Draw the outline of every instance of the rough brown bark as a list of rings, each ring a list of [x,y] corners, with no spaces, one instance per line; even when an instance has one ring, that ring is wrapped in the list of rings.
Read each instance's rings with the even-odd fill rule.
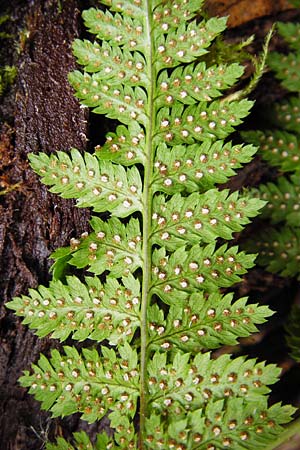
[[[0,146],[2,171],[6,173],[2,177],[2,187],[18,184],[12,191],[1,197],[0,212],[1,221],[0,228],[1,293],[0,326],[0,450],[40,449],[48,427],[48,416],[40,411],[39,405],[16,382],[24,369],[29,367],[41,351],[46,352],[56,343],[47,339],[39,340],[27,328],[20,325],[20,321],[3,307],[6,301],[49,279],[49,255],[56,247],[67,245],[70,237],[77,236],[87,228],[89,213],[74,207],[74,202],[61,199],[49,193],[29,167],[26,156],[30,152],[50,152],[58,150],[68,151],[72,146],[85,149],[87,128],[85,113],[79,106],[67,81],[67,73],[75,67],[70,47],[72,42],[79,32],[80,18],[78,1],[72,0],[63,3],[61,11],[57,1],[33,1],[27,11],[25,23],[27,34],[18,63],[14,129],[10,131],[7,125],[2,127],[2,140]]]

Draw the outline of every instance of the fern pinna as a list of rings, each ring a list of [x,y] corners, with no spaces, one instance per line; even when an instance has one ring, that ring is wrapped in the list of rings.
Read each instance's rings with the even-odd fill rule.
[[[278,23],[278,32],[285,41],[290,51],[286,54],[271,52],[269,60],[269,65],[287,92],[284,98],[271,107],[267,107],[264,115],[270,129],[259,131],[251,131],[243,134],[244,138],[250,142],[258,144],[261,157],[277,169],[277,179],[260,186],[252,191],[254,196],[266,200],[267,204],[262,212],[262,217],[267,220],[267,225],[261,229],[254,239],[249,240],[246,247],[259,252],[257,262],[269,271],[284,277],[300,277],[299,255],[300,251],[300,185],[299,181],[300,167],[300,135],[299,131],[300,115],[300,54],[299,50],[300,36],[300,23]],[[300,360],[300,333],[299,324],[300,310],[299,305],[293,304],[286,325],[286,339],[290,350],[290,354],[298,363]]]
[[[281,425],[289,421],[293,408],[276,404],[268,409],[267,400],[268,386],[277,380],[279,368],[242,357],[232,358],[227,354],[215,359],[208,351],[224,344],[235,344],[239,337],[248,335],[272,313],[267,307],[248,303],[246,298],[235,299],[223,289],[241,280],[241,276],[253,265],[254,256],[239,252],[237,247],[224,244],[257,214],[264,202],[226,190],[219,191],[214,185],[224,182],[256,152],[252,145],[233,145],[227,137],[248,113],[252,103],[246,100],[232,101],[223,94],[242,74],[242,67],[235,63],[218,65],[210,60],[209,47],[226,26],[225,18],[201,18],[200,13],[203,1],[105,0],[111,11],[91,8],[83,13],[86,26],[96,37],[95,41],[74,41],[74,53],[85,71],[70,73],[70,80],[82,104],[121,123],[92,154],[81,155],[76,149],[51,155],[30,155],[31,165],[52,191],[66,198],[76,198],[78,207],[92,207],[95,213],[110,212],[110,219],[96,213],[91,222],[93,231],[72,239],[68,248],[58,249],[54,254],[54,278],[49,287],[41,286],[9,304],[39,336],[49,335],[64,341],[68,336],[81,341],[87,339],[103,344],[77,351],[75,347],[65,346],[63,353],[53,349],[51,359],[42,356],[31,372],[26,372],[20,381],[55,417],[80,412],[85,420],[93,422],[108,414],[114,434],[100,434],[94,449],[250,449],[263,448],[281,432]],[[74,448],[91,448],[91,442],[85,432],[74,435]],[[83,279],[65,275],[73,266],[91,273]],[[54,444],[49,444],[48,449],[73,449],[62,437]]]
[[[245,246],[259,252],[257,263],[266,267],[268,271],[287,277],[299,276],[300,227],[300,186],[299,182],[300,164],[300,157],[299,153],[300,143],[299,125],[300,121],[300,73],[298,69],[300,64],[299,44],[300,40],[300,25],[296,23],[278,23],[278,32],[286,42],[291,51],[287,54],[271,52],[268,62],[276,77],[280,80],[283,87],[288,91],[286,96],[275,104],[265,109],[264,116],[268,129],[244,132],[243,136],[245,140],[259,146],[259,151],[263,159],[277,169],[277,179],[252,190],[252,195],[263,199],[268,202],[262,212],[262,218],[268,220],[269,226],[262,227],[261,231]]]

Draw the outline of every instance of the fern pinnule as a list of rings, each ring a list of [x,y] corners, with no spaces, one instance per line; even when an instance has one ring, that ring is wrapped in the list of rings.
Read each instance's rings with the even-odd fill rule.
[[[114,131],[107,134],[105,143],[95,148],[95,154],[82,155],[74,148],[69,154],[31,155],[31,165],[53,192],[67,198],[76,198],[78,207],[92,207],[96,213],[110,212],[108,220],[96,214],[91,221],[92,231],[71,239],[69,247],[57,249],[54,255],[54,278],[49,287],[41,287],[11,301],[10,305],[39,336],[49,335],[53,338],[97,341],[97,345],[77,351],[75,347],[65,346],[63,352],[54,350],[49,360],[44,356],[20,380],[55,417],[78,412],[91,423],[108,415],[114,436],[99,434],[95,449],[165,449],[190,450],[264,448],[266,442],[272,442],[281,431],[281,425],[290,420],[293,409],[277,404],[268,409],[267,400],[269,386],[277,380],[280,371],[273,366],[227,355],[215,359],[209,351],[223,345],[234,345],[240,337],[248,336],[272,314],[268,307],[255,304],[221,291],[242,280],[242,276],[254,263],[254,257],[223,241],[229,240],[259,212],[265,202],[242,193],[219,190],[216,185],[224,182],[257,151],[252,145],[233,145],[229,140],[230,134],[249,112],[253,102],[226,98],[226,90],[232,87],[244,70],[237,64],[210,64],[205,56],[214,40],[226,27],[226,18],[201,18],[202,0],[174,2],[169,0],[102,1],[111,11],[92,8],[83,13],[86,26],[95,36],[95,42],[76,40],[72,49],[84,71],[75,71],[68,77],[83,105],[120,122]],[[74,436],[76,448],[91,448],[91,443],[86,434],[78,433]],[[94,274],[81,279],[68,275],[74,266]],[[57,445],[48,444],[48,449],[69,448],[63,439],[59,437]]]

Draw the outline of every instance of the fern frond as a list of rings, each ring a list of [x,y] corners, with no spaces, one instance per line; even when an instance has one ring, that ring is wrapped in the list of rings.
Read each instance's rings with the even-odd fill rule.
[[[227,138],[249,112],[253,102],[225,95],[244,71],[238,64],[218,64],[218,45],[214,45],[212,57],[205,57],[213,40],[226,28],[226,18],[207,18],[201,16],[202,0],[174,2],[170,0],[104,0],[103,4],[111,6],[110,11],[92,8],[82,14],[86,25],[95,36],[95,42],[76,40],[72,49],[84,71],[75,71],[68,77],[82,104],[121,123],[91,155],[72,149],[69,156],[62,152],[52,155],[31,155],[31,165],[53,192],[67,198],[76,198],[78,207],[92,207],[95,212],[107,213],[91,220],[92,232],[71,239],[69,247],[57,249],[52,256],[54,279],[48,288],[43,286],[15,299],[9,304],[39,336],[49,335],[62,341],[70,337],[79,340],[107,341],[114,349],[99,346],[79,352],[73,347],[65,347],[63,355],[54,349],[49,360],[44,356],[20,380],[53,416],[64,416],[78,412],[91,423],[108,415],[113,436],[100,435],[94,449],[132,449],[221,450],[229,446],[234,449],[262,447],[262,442],[269,443],[281,432],[281,424],[289,420],[293,409],[276,405],[268,410],[267,403],[268,386],[277,380],[279,369],[242,358],[231,359],[228,355],[215,359],[206,351],[224,344],[234,345],[240,337],[246,337],[272,314],[268,307],[248,304],[246,298],[234,300],[232,294],[221,295],[220,290],[241,281],[248,268],[252,267],[255,255],[240,252],[237,247],[221,243],[221,239],[229,240],[257,214],[264,202],[236,192],[218,191],[216,185],[224,182],[257,151],[252,145],[233,145]],[[88,448],[92,445],[86,434],[75,434],[74,448]],[[73,267],[95,273],[94,277],[67,276]],[[60,438],[57,444],[48,448],[73,448]]]
[[[290,355],[295,361],[300,362],[300,310],[299,305],[294,305],[291,311],[285,328],[287,333],[286,336],[286,342],[289,347],[290,351]]]
[[[170,108],[161,108],[158,113],[157,118],[157,127],[162,138],[169,145],[188,144],[192,144],[196,141],[202,142],[207,139],[224,139],[232,133],[235,127],[239,125],[244,117],[248,115],[253,103],[247,100],[242,100],[238,102],[226,102],[222,103],[215,101],[209,104],[201,103],[196,106],[190,105],[185,108],[179,104]]]
[[[281,276],[288,277],[299,276],[300,244],[300,228],[292,228],[285,225],[278,230],[272,227],[268,228],[257,234],[256,238],[250,240],[246,243],[245,248],[251,248],[252,251],[257,251],[258,253],[257,262],[271,272],[280,274]]]
[[[155,449],[158,443],[162,448],[168,448],[172,445],[184,448],[207,448],[211,445],[221,449],[228,447],[236,449],[245,448],[252,449],[255,444],[260,448],[265,448],[266,440],[274,438],[281,428],[281,424],[288,422],[294,408],[287,407],[284,411],[279,403],[268,409],[265,399],[260,398],[259,391],[265,392],[269,389],[265,385],[272,384],[276,381],[276,371],[275,366],[266,366],[262,363],[256,364],[254,360],[245,360],[241,357],[231,361],[229,355],[224,355],[216,360],[210,360],[208,353],[204,355],[199,354],[189,362],[189,356],[177,354],[172,365],[167,364],[166,356],[161,354],[155,355],[149,368],[149,383],[153,398],[151,405],[152,414],[147,422],[148,433],[146,439],[148,448]],[[160,387],[161,393],[157,394],[156,386]],[[163,423],[160,417],[165,417]],[[266,434],[261,436],[264,429]]]
[[[296,50],[293,52],[291,51],[287,54],[282,54],[277,52],[273,52],[269,55],[268,64],[275,73],[275,76],[280,80],[283,87],[292,92],[300,92],[300,78],[299,74],[300,64],[300,60],[299,45],[300,25],[293,23],[279,23],[277,24],[279,33],[282,36],[289,46],[291,50]]]
[[[200,145],[196,144],[187,146],[183,145],[175,146],[170,149],[165,144],[161,144],[157,150],[156,160],[154,164],[154,178],[153,183],[156,190],[171,194],[184,191],[189,192],[200,191],[202,192],[214,187],[218,183],[225,183],[229,177],[235,175],[235,169],[239,168],[245,163],[249,162],[258,149],[251,145],[232,145],[230,142],[225,144],[221,141],[212,142],[207,140]]]
[[[268,183],[265,185],[260,185],[259,189],[251,191],[254,196],[262,199],[268,203],[262,211],[262,217],[270,220],[273,225],[282,222],[286,222],[287,225],[299,227],[300,225],[300,196],[299,175],[294,175],[289,178],[282,176],[276,180],[276,183]]]
[[[209,244],[205,246],[194,245],[188,252],[185,247],[181,247],[169,256],[166,253],[165,247],[154,251],[152,256],[153,266],[153,279],[151,287],[153,293],[157,294],[166,304],[175,304],[179,305],[194,291],[200,289],[210,293],[216,291],[216,287],[228,287],[235,283],[241,281],[241,275],[254,265],[254,260],[256,255],[245,254],[244,252],[238,252],[238,247],[231,247],[228,249],[226,244],[216,249],[214,244]]]
[[[118,445],[113,438],[104,433],[98,434],[96,443],[93,445],[90,439],[86,433],[82,431],[80,432],[74,432],[73,437],[74,444],[72,444],[61,437],[57,438],[56,444],[46,443],[46,450],[115,450],[119,449],[130,450],[134,449],[136,445],[136,436],[133,435],[132,428],[127,421],[123,418],[119,427],[121,432],[117,433],[116,439],[120,445]]]
[[[83,450],[104,450],[108,448],[100,444],[100,437],[98,440],[97,445],[93,446],[90,439],[87,434],[84,431],[73,433],[74,442],[74,446],[72,445],[62,437],[57,438],[56,444],[46,443],[46,450],[75,450],[80,448]],[[107,435],[102,435],[105,440],[103,443],[107,445],[109,443],[109,439]]]
[[[185,21],[191,20],[198,14],[199,14],[204,3],[204,0],[195,0],[187,1],[185,0],[181,2],[175,3],[171,0],[163,0],[163,2],[156,0],[153,2],[153,6],[155,23],[164,33],[170,28],[177,28],[179,24],[179,18],[184,18]],[[173,7],[176,11],[176,16],[172,10]],[[168,25],[167,29],[164,24]]]
[[[74,71],[69,76],[69,80],[76,91],[76,95],[82,102],[86,106],[93,108],[93,112],[106,115],[112,119],[116,119],[125,124],[129,124],[133,119],[142,124],[147,126],[148,120],[146,115],[147,103],[147,98],[144,90],[139,87],[124,86],[120,85],[116,86],[114,82],[110,83],[109,80],[104,84],[99,80],[99,76],[95,74],[90,75],[87,73],[83,74],[78,71]]]
[[[218,293],[214,293],[205,296],[202,292],[192,294],[183,305],[171,306],[166,319],[163,312],[154,304],[149,311],[150,333],[150,339],[149,344],[150,348],[158,349],[161,351],[166,351],[174,348],[178,348],[186,352],[196,354],[206,349],[213,349],[223,345],[236,345],[238,337],[247,337],[252,333],[257,331],[256,325],[264,323],[267,317],[273,314],[267,306],[260,306],[253,304],[247,304],[247,299],[243,297],[233,302],[233,295],[228,293],[225,297]]]
[[[98,42],[91,42],[87,40],[82,40],[76,39],[73,44],[73,51],[78,63],[84,67],[86,72],[96,74],[92,77],[95,87],[107,80],[111,80],[118,79],[119,84],[131,86],[141,86],[146,87],[149,82],[147,75],[144,71],[145,63],[144,57],[138,52],[135,55],[135,64],[133,64],[131,53],[116,47],[112,47],[104,41],[100,46]],[[76,82],[76,77],[71,76],[70,80]],[[131,65],[128,61],[132,61]],[[79,73],[79,71],[74,73]]]
[[[137,51],[143,51],[146,44],[145,37],[146,37],[141,26],[140,17],[136,20],[126,15],[118,14],[112,15],[109,10],[103,11],[95,8],[91,8],[84,11],[82,15],[84,22],[90,33],[95,34],[97,38],[105,41],[113,45],[117,44],[119,47],[129,43],[129,47]]]
[[[194,245],[201,242],[208,243],[214,242],[219,237],[229,240],[232,238],[232,233],[242,230],[243,226],[249,223],[249,217],[257,216],[259,208],[264,206],[263,202],[259,202],[255,199],[240,196],[237,192],[230,194],[228,190],[219,191],[214,189],[201,194],[195,193],[183,198],[180,194],[175,194],[168,202],[163,195],[155,197],[153,204],[153,212],[152,239],[154,243],[173,251],[177,248],[183,245]]]
[[[132,2],[131,0],[122,0],[124,1],[120,2],[117,0],[101,0],[101,4],[109,6],[110,10],[112,11],[119,12],[127,16],[131,17],[135,17],[141,19],[144,17],[145,13],[145,1],[143,0],[136,0]],[[101,25],[101,23],[99,20],[99,25]],[[154,8],[154,3],[153,6]]]
[[[281,171],[295,173],[291,177],[281,176],[273,183],[268,183],[252,191],[255,198],[259,197],[267,201],[267,205],[262,212],[262,217],[270,220],[271,224],[282,224],[281,228],[275,228],[269,227],[258,234],[255,239],[250,239],[245,248],[259,251],[257,262],[273,273],[278,273],[283,276],[299,276],[299,233],[297,228],[299,224],[300,215],[298,210],[300,209],[299,196],[299,140],[300,105],[298,96],[289,96],[267,109],[267,119],[270,125],[276,128],[265,131],[252,131],[243,133],[244,138],[249,142],[259,144],[261,156],[273,166],[278,167]],[[299,24],[287,23],[278,23],[278,31],[293,51],[285,55],[273,51],[269,57],[269,65],[275,72],[278,79],[282,80],[281,84],[290,91],[300,92],[299,74],[297,67],[300,55],[298,48],[300,28]]]
[[[106,137],[106,143],[102,146],[96,146],[96,151],[95,155],[99,158],[99,161],[107,160],[127,166],[140,163],[145,164],[146,162],[145,147],[145,136],[144,131],[135,121],[129,124],[128,128],[124,126],[118,126],[115,133],[108,133]]]
[[[293,22],[288,23],[278,22],[277,27],[279,34],[283,37],[285,41],[289,46],[289,47],[297,52],[299,51],[300,39],[300,24],[298,23],[291,23]]]
[[[299,130],[300,118],[300,98],[297,96],[293,96],[291,97],[285,98],[281,101],[275,103],[272,107],[267,109],[267,115],[272,125],[286,130],[297,134]]]
[[[173,71],[170,76],[166,70],[162,72],[158,79],[158,83],[161,94],[159,101],[160,106],[172,106],[173,103],[178,101],[188,105],[212,100],[214,98],[221,96],[223,91],[229,87],[241,77],[243,73],[243,67],[238,64],[224,65],[206,67],[206,62],[201,62],[195,66],[189,65],[184,67],[180,66]]]
[[[32,166],[37,173],[41,176],[44,183],[51,186],[50,191],[55,193],[59,193],[63,198],[77,198],[77,207],[84,207],[89,206],[98,212],[110,211],[114,215],[120,217],[125,217],[136,211],[141,211],[142,207],[141,200],[141,196],[142,184],[139,172],[135,166],[126,171],[122,166],[114,165],[109,162],[103,162],[100,167],[98,159],[94,156],[86,153],[84,159],[77,149],[73,149],[70,156],[64,152],[58,152],[54,155],[47,156],[46,154],[35,155],[31,154],[29,158]]]
[[[64,416],[77,412],[81,412],[81,418],[91,423],[101,418],[109,411],[121,411],[125,417],[133,417],[136,410],[137,399],[139,394],[139,373],[136,353],[129,345],[119,346],[120,358],[116,356],[114,350],[102,347],[101,351],[103,356],[99,356],[97,350],[83,349],[81,354],[73,347],[64,347],[64,356],[56,350],[52,350],[50,361],[42,354],[37,364],[32,366],[33,374],[26,372],[20,379],[22,386],[30,388],[29,392],[42,402],[42,407],[51,411],[53,417]]]
[[[264,160],[266,160],[271,166],[279,167],[282,171],[286,172],[298,170],[300,169],[300,145],[298,137],[294,134],[276,129],[277,130],[255,131],[243,132],[242,135],[246,141],[259,146],[260,150],[260,154]]]
[[[198,354],[192,359],[189,354],[176,353],[172,364],[167,364],[167,353],[155,353],[148,365],[150,394],[149,401],[153,412],[163,415],[176,415],[178,420],[183,418],[186,410],[194,411],[204,407],[208,403],[227,398],[246,398],[251,401],[260,401],[261,394],[265,394],[270,391],[267,386],[276,382],[280,371],[275,365],[256,364],[255,360],[239,357],[232,360],[229,355],[223,355],[216,360],[211,359],[209,353]]]
[[[268,64],[275,73],[276,78],[280,80],[283,87],[292,92],[300,92],[300,53],[290,53],[286,55],[277,52],[273,52],[268,60]]]
[[[131,218],[130,222],[126,225],[112,218],[105,222],[94,216],[90,223],[95,232],[83,238],[81,243],[72,249],[72,259],[69,263],[79,268],[86,267],[88,261],[90,261],[89,266],[90,271],[97,274],[101,274],[106,270],[110,270],[110,276],[118,277],[119,276],[134,273],[136,269],[142,266],[141,234],[138,220]]]
[[[68,263],[79,268],[83,268],[88,267],[89,271],[98,275],[106,271],[110,271],[110,277],[117,277],[126,276],[130,273],[134,273],[136,269],[142,266],[142,241],[139,221],[133,218],[125,225],[116,218],[112,217],[106,222],[97,217],[93,217],[90,222],[94,231],[90,234],[84,232],[80,239],[73,238],[70,243],[70,247],[60,248],[50,256],[56,261],[53,266],[54,272],[63,273]]]
[[[250,450],[254,448],[265,449],[267,442],[274,441],[283,429],[282,425],[290,421],[294,408],[287,406],[282,406],[278,403],[268,408],[266,402],[262,400],[258,402],[246,401],[240,398],[230,398],[225,401],[221,400],[207,402],[204,408],[186,413],[186,418],[179,421],[177,417],[168,417],[169,421],[162,421],[161,416],[153,414],[147,421],[147,427],[148,433],[146,439],[148,449],[156,450],[158,445],[162,448],[197,449],[221,449],[230,448],[236,450],[245,449]]]
[[[154,27],[157,31],[156,38],[157,53],[155,55],[154,62],[159,70],[163,68],[170,68],[175,67],[181,63],[187,63],[191,62],[207,53],[207,49],[215,38],[226,29],[226,23],[227,19],[223,17],[219,18],[211,18],[198,23],[196,21],[188,22],[180,22],[176,13],[177,21],[174,27],[170,27],[167,34],[166,33],[163,26],[155,28],[159,24],[161,20],[160,14],[154,11]],[[169,15],[174,17],[173,7]]]
[[[19,316],[25,316],[23,323],[36,330],[36,334],[40,337],[48,335],[64,341],[71,335],[73,339],[79,340],[92,339],[100,342],[107,338],[112,346],[126,341],[130,342],[136,329],[140,326],[140,282],[129,275],[120,283],[115,279],[107,278],[104,286],[97,277],[91,278],[86,278],[84,283],[74,276],[67,278],[67,285],[59,281],[51,281],[49,288],[41,286],[36,290],[30,289],[29,296],[16,297],[7,307],[14,309]]]

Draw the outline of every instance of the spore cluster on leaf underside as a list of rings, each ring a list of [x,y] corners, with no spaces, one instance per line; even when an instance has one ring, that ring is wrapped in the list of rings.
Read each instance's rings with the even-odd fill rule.
[[[95,449],[184,449],[263,448],[279,434],[282,424],[289,420],[293,409],[278,405],[268,408],[267,401],[268,386],[277,380],[278,371],[274,366],[226,355],[214,360],[208,351],[225,344],[234,345],[239,337],[248,336],[272,313],[267,307],[248,303],[246,298],[235,299],[232,293],[224,293],[253,265],[254,257],[226,243],[256,215],[264,203],[247,195],[218,189],[215,185],[226,182],[244,163],[249,162],[256,149],[251,145],[234,145],[228,137],[248,113],[252,103],[247,100],[231,101],[225,94],[242,75],[243,70],[237,63],[217,64],[209,50],[226,26],[225,18],[201,18],[203,1],[103,1],[111,10],[89,9],[83,13],[85,24],[96,40],[76,40],[72,49],[82,69],[71,73],[69,79],[82,105],[121,123],[94,152],[81,154],[78,150],[30,156],[31,165],[51,191],[65,198],[76,198],[78,207],[92,207],[95,214],[91,221],[92,232],[71,238],[69,247],[57,249],[54,254],[53,279],[49,287],[42,286],[14,300],[9,304],[39,336],[49,335],[62,341],[71,336],[75,340],[92,340],[103,345],[78,352],[74,347],[66,346],[63,353],[54,350],[50,360],[44,356],[20,380],[56,417],[80,412],[83,419],[93,422],[108,414],[114,435],[99,434]],[[73,436],[78,447],[92,445],[84,432]],[[80,278],[71,275],[72,267],[85,270],[85,277]],[[59,437],[57,444],[49,444],[48,449],[64,448],[66,441]],[[108,212],[110,217],[105,221],[102,214]]]

